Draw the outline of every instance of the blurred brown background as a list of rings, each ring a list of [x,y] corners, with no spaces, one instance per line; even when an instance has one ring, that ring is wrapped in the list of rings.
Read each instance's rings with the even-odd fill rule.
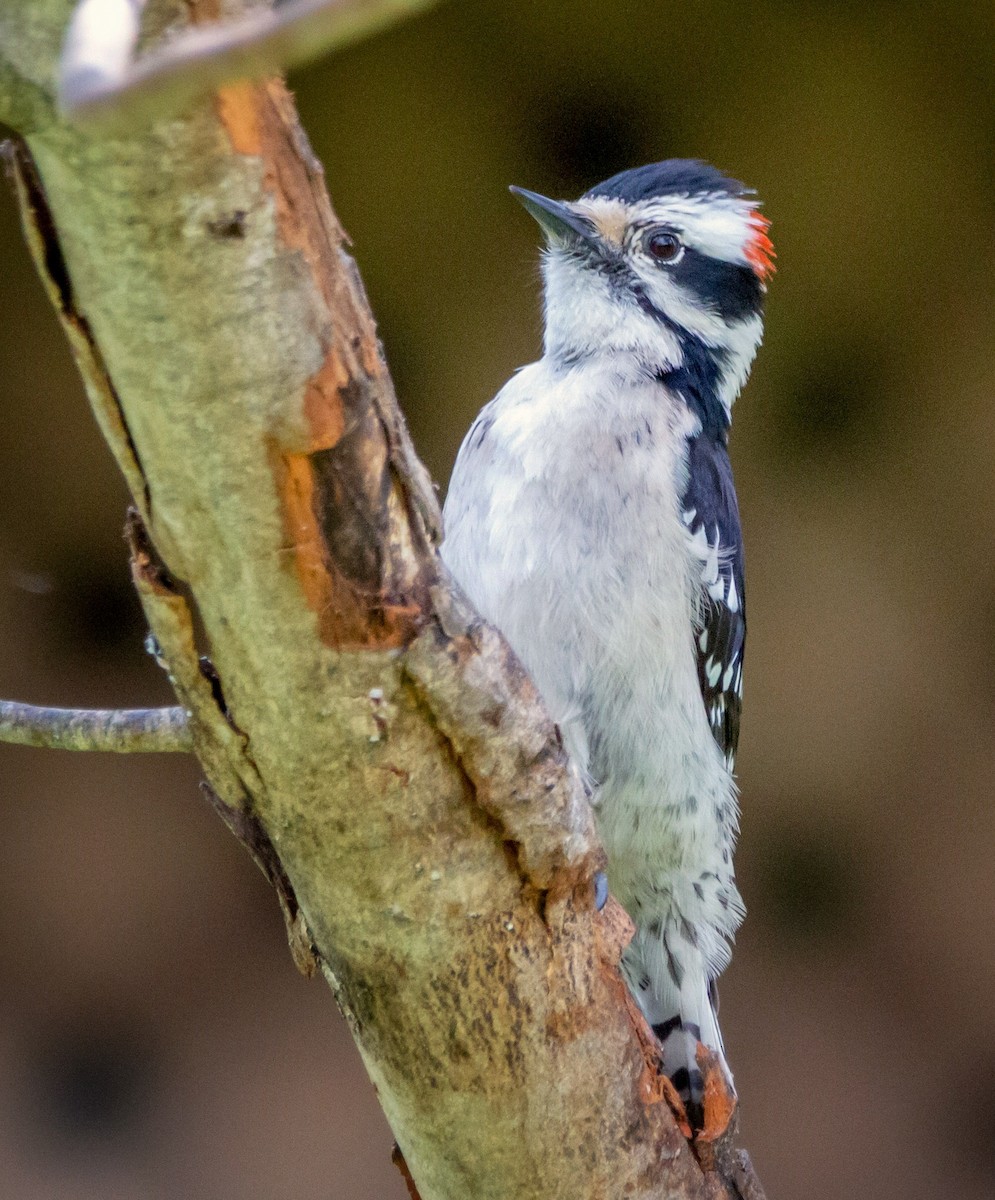
[[[995,156],[995,8],[963,1],[947,5],[639,0],[458,0],[292,80],[367,283],[416,442],[441,485],[472,415],[539,345],[535,228],[505,191],[510,182],[569,197],[620,168],[674,155],[705,157],[761,191],[779,254],[764,348],[735,416],[734,455],[748,546],[750,637],[741,765],[744,819],[738,872],[750,912],[723,987],[723,1026],[742,1099],[745,1136],[772,1199],[991,1197],[995,1192],[995,809],[992,802],[995,602]],[[405,1190],[389,1164],[390,1135],[327,989],[294,973],[276,905],[261,877],[199,797],[194,763],[170,758],[112,759],[0,748],[0,1195],[17,1199],[401,1200]],[[103,705],[167,702],[165,680],[142,649],[143,623],[129,585],[120,533],[126,495],[92,423],[63,341],[28,262],[6,195],[0,217],[0,694],[37,702]]]

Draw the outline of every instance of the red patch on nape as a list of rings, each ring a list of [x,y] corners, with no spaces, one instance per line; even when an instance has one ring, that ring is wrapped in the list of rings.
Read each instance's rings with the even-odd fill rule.
[[[773,275],[776,269],[774,261],[776,253],[767,232],[771,222],[757,210],[753,210],[748,219],[751,232],[744,249],[745,257],[763,284]]]

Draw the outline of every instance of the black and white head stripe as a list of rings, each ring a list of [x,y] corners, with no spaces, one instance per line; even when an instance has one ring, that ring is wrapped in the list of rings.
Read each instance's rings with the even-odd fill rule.
[[[699,682],[711,730],[730,767],[734,764],[738,744],[742,697],[742,674],[746,628],[744,586],[744,560],[739,515],[728,452],[722,440],[699,435],[688,440],[688,483],[682,501],[682,516],[690,534],[695,557],[701,564],[701,618],[695,632]]]
[[[544,261],[546,288],[546,352],[559,363],[575,366],[593,356],[613,353],[662,378],[669,370],[688,377],[701,375],[700,366],[708,359],[708,398],[725,409],[724,423],[746,376],[762,336],[762,315],[766,283],[773,266],[767,223],[749,189],[709,165],[693,160],[669,160],[620,173],[592,188],[573,204],[518,190],[519,197],[546,232],[548,246]],[[722,422],[706,418],[702,424],[711,427]]]
[[[671,227],[680,237],[691,259],[684,276],[695,276],[708,269],[708,259],[718,264],[732,264],[745,268],[742,282],[736,286],[748,292],[739,298],[739,311],[726,313],[726,317],[739,317],[760,307],[758,300],[773,269],[773,247],[767,235],[769,223],[761,214],[753,190],[707,164],[694,160],[673,159],[623,172],[590,189],[577,204],[578,211],[587,212],[596,223],[611,228],[613,211],[620,217],[623,212],[639,226]],[[729,291],[729,278],[723,278],[722,289],[705,285],[710,299]]]

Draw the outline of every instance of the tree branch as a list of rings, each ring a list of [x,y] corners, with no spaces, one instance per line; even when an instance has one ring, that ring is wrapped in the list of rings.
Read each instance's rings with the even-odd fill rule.
[[[0,742],[77,751],[104,751],[120,753],[155,752],[192,752],[193,746],[186,711],[180,707],[145,709],[88,710],[42,707],[0,700]]]
[[[272,81],[223,88],[211,101],[138,134],[111,140],[55,120],[34,130],[10,157],[28,241],[75,353],[98,421],[128,481],[138,512],[129,525],[133,576],[221,814],[278,889],[299,966],[324,974],[349,1024],[423,1200],[583,1200],[624,1195],[633,1200],[736,1200],[752,1177],[730,1142],[692,1148],[673,1118],[653,1039],[617,969],[632,924],[611,898],[599,912],[593,880],[604,865],[590,806],[533,685],[502,639],[469,609],[436,556],[439,516],[432,487],[410,444],[359,278],[286,90]],[[54,0],[23,17],[23,5],[6,15],[0,55],[11,54],[30,79],[52,79],[62,31]],[[199,640],[209,647],[213,668],[205,674]],[[156,16],[176,12],[155,0]]]
[[[139,61],[132,61],[145,0],[80,0],[72,20],[60,64],[59,105],[75,122],[113,124],[115,129],[171,114],[215,88],[240,78],[257,77],[303,64],[433,4],[436,0],[288,0],[276,9],[256,8],[234,20],[191,28]]]

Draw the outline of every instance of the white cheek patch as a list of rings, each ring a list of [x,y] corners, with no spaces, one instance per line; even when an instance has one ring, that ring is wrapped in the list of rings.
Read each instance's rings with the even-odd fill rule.
[[[697,302],[664,271],[656,271],[653,275],[640,275],[642,286],[648,299],[657,310],[664,313],[677,324],[702,338],[707,345],[715,346],[726,341],[728,325],[717,312]]]

